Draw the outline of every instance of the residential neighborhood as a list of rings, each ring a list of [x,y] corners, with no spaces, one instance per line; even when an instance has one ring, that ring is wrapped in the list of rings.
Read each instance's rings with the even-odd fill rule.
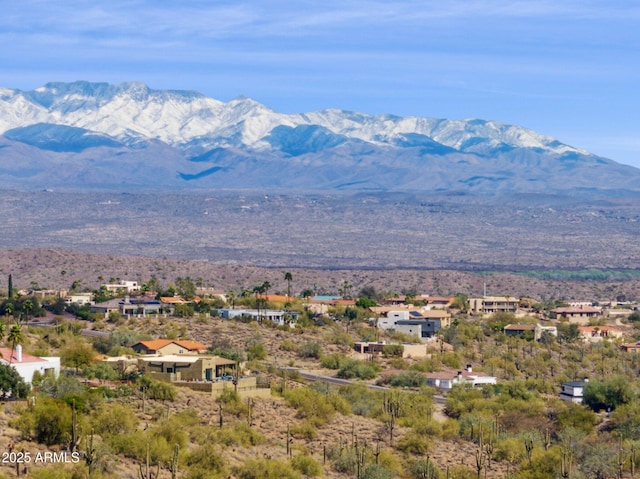
[[[266,280],[252,289],[223,291],[215,288],[196,288],[189,278],[181,278],[180,287],[152,290],[146,282],[126,279],[104,284],[94,291],[48,290],[46,296],[24,288],[14,290],[0,305],[4,347],[0,348],[0,365],[13,369],[18,376],[1,384],[4,400],[50,395],[59,381],[77,381],[88,390],[117,391],[126,386],[133,401],[186,401],[188,404],[211,404],[197,414],[211,414],[212,408],[224,428],[226,412],[246,404],[260,409],[268,406],[260,401],[283,401],[281,407],[303,408],[291,394],[317,394],[313,391],[324,391],[313,400],[319,404],[331,389],[334,402],[346,394],[357,394],[350,399],[352,413],[363,398],[378,394],[384,408],[396,401],[428,401],[428,413],[422,420],[436,421],[438,430],[455,421],[457,424],[473,410],[482,410],[479,398],[497,408],[505,441],[525,432],[524,424],[511,423],[509,408],[521,401],[527,416],[538,417],[546,407],[561,415],[582,407],[581,414],[588,414],[591,434],[599,434],[593,427],[616,418],[616,408],[626,413],[636,395],[629,373],[635,376],[640,355],[640,315],[637,303],[573,300],[537,301],[531,297],[517,298],[510,295],[469,297],[458,292],[450,296],[419,294],[367,295],[372,291],[353,292],[345,285],[340,288],[342,294],[311,294],[309,288],[299,295],[269,289],[276,289]],[[412,441],[412,461],[420,461],[429,447],[422,445],[411,426],[394,440],[393,416],[366,416],[380,422],[386,432],[376,440],[383,441],[389,451],[401,451],[403,441]],[[486,462],[481,464],[488,477],[500,477],[512,464],[525,472],[529,463],[524,458],[518,462],[492,457],[493,467],[488,467],[489,453],[471,438],[467,458],[483,453]],[[313,435],[297,428],[323,429],[324,421],[311,424],[299,418],[296,427],[288,426],[291,443],[313,444]],[[443,457],[433,467],[468,467]],[[462,427],[454,434],[462,441],[470,441]],[[249,414],[244,405],[238,417]],[[21,437],[36,431],[26,428]],[[507,393],[511,402],[500,403]]]

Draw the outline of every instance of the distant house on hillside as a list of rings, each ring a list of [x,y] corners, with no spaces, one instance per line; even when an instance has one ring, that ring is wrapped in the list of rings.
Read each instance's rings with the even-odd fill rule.
[[[536,325],[528,324],[509,324],[503,327],[503,331],[506,336],[525,336],[529,335],[530,339],[535,339],[536,331]]]
[[[171,354],[192,354],[207,353],[207,346],[199,342],[191,340],[155,339],[157,340],[151,340],[141,341],[133,345],[132,349],[140,354],[160,354],[164,355]]]
[[[442,309],[450,307],[454,301],[453,297],[430,296],[425,299],[426,305],[427,303],[426,309],[432,309],[436,308],[438,309]]]
[[[82,305],[89,304],[93,304],[93,293],[76,293],[74,294],[70,294],[64,297],[64,300],[67,305],[75,304]]]
[[[512,313],[515,313],[518,309],[519,303],[519,299],[511,296],[484,296],[477,298],[469,298],[469,302],[470,312],[476,314]]]
[[[394,306],[401,305],[405,304],[406,296],[404,295],[397,295],[397,296],[386,298],[380,303],[384,304],[386,306]]]
[[[433,319],[409,319],[407,320],[400,320],[396,321],[394,329],[397,332],[412,336],[416,336],[422,340],[434,337],[437,332],[441,330],[441,321]]]
[[[555,313],[558,319],[563,318],[568,319],[570,323],[586,324],[590,320],[601,316],[602,312],[600,308],[592,306],[582,306],[574,307],[570,306],[568,307],[561,307],[555,308],[551,311]]]
[[[400,344],[392,343],[387,343],[384,341],[370,342],[372,341],[366,341],[362,342],[354,342],[354,349],[357,353],[364,354],[381,354],[383,351],[385,346],[400,346],[402,349],[402,358],[422,358],[427,357],[427,348],[425,344],[421,343],[404,343]]]
[[[378,328],[388,330],[397,330],[396,326],[399,321],[416,320],[438,322],[439,324],[438,329],[443,329],[449,327],[451,322],[451,315],[448,311],[437,309],[432,310],[411,308],[413,309],[391,309],[374,307],[369,309],[373,312],[377,312],[377,314],[382,314],[382,317],[378,318],[375,322]],[[380,313],[381,309],[384,312]]]
[[[297,311],[281,310],[275,310],[263,309],[259,310],[255,309],[242,309],[224,308],[217,310],[221,318],[228,319],[233,319],[237,317],[246,316],[256,319],[257,321],[268,320],[280,326],[287,325],[292,325],[297,321],[299,313]]]
[[[529,335],[530,338],[539,341],[544,333],[557,337],[558,333],[556,326],[545,326],[538,324],[533,325],[529,324],[509,324],[504,327],[503,331],[506,336],[525,336]]]
[[[578,327],[578,331],[582,339],[586,342],[594,343],[595,342],[600,342],[604,340],[610,340],[623,337],[624,333],[622,329],[611,326],[601,325],[603,326],[582,326]]]
[[[577,381],[563,382],[561,385],[562,390],[559,396],[562,399],[576,404],[580,404],[583,402],[584,392],[585,385],[588,383],[588,379],[581,381]]]
[[[622,344],[621,347],[624,351],[629,352],[636,353],[640,352],[640,341],[637,341],[639,342]]]
[[[106,317],[112,312],[118,312],[124,315],[139,316],[144,316],[158,314],[172,314],[175,309],[175,304],[171,303],[167,303],[154,299],[156,298],[142,297],[130,298],[128,295],[123,298],[117,298],[94,304],[91,307],[91,311],[101,313]]]
[[[497,383],[497,378],[481,372],[473,372],[471,365],[467,365],[466,369],[462,371],[443,371],[426,374],[426,384],[429,386],[434,387],[443,391],[449,391],[456,385],[463,385],[467,384],[473,386],[478,386],[486,384],[492,385]]]
[[[138,368],[141,372],[148,373],[152,375],[171,382],[178,381],[213,381],[220,377],[227,372],[235,372],[236,365],[235,361],[215,356],[171,355],[164,356],[145,356],[138,358]]]
[[[116,283],[109,283],[101,285],[106,291],[112,293],[116,293],[120,291],[124,291],[127,293],[137,292],[141,290],[140,284],[136,281],[128,281],[124,280]]]

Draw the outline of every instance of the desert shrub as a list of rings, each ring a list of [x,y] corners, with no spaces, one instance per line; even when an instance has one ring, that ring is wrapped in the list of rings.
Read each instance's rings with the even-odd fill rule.
[[[221,453],[211,444],[207,444],[192,451],[186,456],[185,461],[186,465],[189,466],[189,471],[186,476],[187,479],[216,479],[228,476],[228,472],[225,459]]]
[[[335,412],[335,407],[329,402],[324,394],[307,388],[296,388],[298,389],[284,391],[284,397],[288,405],[298,410],[298,417],[307,419],[316,426],[324,424],[332,417]]]
[[[584,396],[583,403],[596,411],[607,408],[612,410],[621,405],[629,403],[633,401],[637,398],[637,394],[632,385],[627,379],[622,376],[615,376],[608,379],[601,381],[596,380],[586,383],[584,389]]]
[[[142,459],[144,456],[144,446],[146,442],[143,432],[137,430],[127,434],[120,434],[109,437],[108,442],[111,450],[116,454],[129,458]]]
[[[432,419],[425,418],[419,417],[411,420],[411,426],[414,431],[420,434],[433,437],[440,437],[442,434],[442,424],[436,420]]]
[[[298,479],[299,475],[292,467],[289,463],[282,460],[266,459],[249,459],[235,469],[235,475],[240,479]]]
[[[424,385],[425,381],[424,377],[419,373],[415,371],[410,371],[406,373],[396,374],[389,377],[389,385],[393,387],[419,387]]]
[[[317,434],[317,429],[315,425],[311,421],[307,420],[303,420],[301,423],[295,424],[290,427],[290,432],[293,436],[310,440],[316,438]]]
[[[287,339],[283,340],[281,344],[280,345],[280,349],[286,351],[295,351],[298,349],[298,345],[293,341],[292,340],[287,338]]]
[[[109,403],[109,405],[105,405],[101,407],[92,414],[91,421],[92,427],[95,432],[101,436],[117,434],[126,434],[132,432],[137,427],[137,419],[134,413],[130,407],[125,405],[114,403]]]
[[[246,348],[247,358],[249,361],[264,360],[267,356],[267,352],[266,347],[262,341],[256,338],[247,341]]]
[[[85,378],[92,379],[94,378],[102,380],[116,380],[120,378],[120,374],[110,365],[106,363],[102,362],[98,362],[83,369],[82,374]]]
[[[176,387],[168,383],[162,382],[145,375],[139,377],[137,383],[139,388],[146,396],[149,399],[165,401],[175,401],[177,394]]]
[[[62,401],[47,397],[39,397],[35,405],[31,408],[24,410],[18,418],[10,423],[14,427],[19,430],[23,438],[28,439],[34,439],[38,442],[48,446],[65,444],[68,440],[70,436],[72,424],[72,412],[71,407]]]
[[[383,396],[380,392],[371,390],[365,384],[356,384],[345,386],[338,388],[338,394],[345,399],[350,408],[352,413],[357,415],[373,417],[379,414],[382,408],[382,400]]]
[[[245,355],[243,351],[239,349],[234,347],[227,343],[220,343],[214,342],[210,348],[209,347],[209,352],[214,355],[235,361],[241,362],[245,360]]]
[[[394,451],[390,449],[383,449],[379,451],[378,459],[374,459],[375,461],[386,469],[394,472],[401,476],[403,469],[402,461]]]
[[[215,401],[222,405],[224,415],[232,415],[238,418],[248,413],[248,407],[242,400],[240,396],[233,388],[229,387],[230,388],[225,388]]]
[[[173,447],[177,445],[181,448],[185,448],[187,444],[187,437],[186,428],[181,416],[174,416],[163,420],[156,424],[150,431],[151,435],[162,438],[170,445]]]
[[[503,437],[499,437],[494,443],[494,449],[493,456],[496,461],[505,461],[514,464],[520,463],[526,456],[525,443],[518,438],[511,436],[505,436]]]
[[[375,378],[380,370],[380,366],[375,363],[367,362],[351,359],[347,359],[341,366],[337,374],[337,377],[347,379],[357,378],[365,380]]]
[[[354,449],[350,448],[351,449],[346,449],[340,452],[334,452],[331,454],[336,456],[335,457],[333,466],[336,471],[343,474],[348,474],[350,475],[355,473],[357,465],[357,458]]]
[[[447,352],[442,355],[441,360],[442,364],[450,368],[455,369],[460,369],[462,365],[462,361],[460,355],[455,352]]]
[[[441,437],[443,440],[447,440],[451,441],[456,439],[459,437],[459,433],[460,427],[458,421],[455,419],[447,418],[441,426]]]
[[[395,358],[391,358],[390,363],[391,368],[396,369],[404,370],[409,368],[409,366],[408,362],[404,359],[400,357],[393,357]]]
[[[154,465],[160,463],[168,463],[173,456],[174,450],[174,444],[169,444],[166,439],[165,435],[137,430],[131,433],[115,435],[109,438],[108,443],[111,449],[115,454],[141,461],[146,460],[147,446],[149,450],[150,463]]]
[[[361,471],[360,476],[363,479],[391,479],[395,477],[395,472],[379,464],[372,463],[365,466],[363,471]]]
[[[482,410],[486,405],[486,401],[481,391],[475,388],[464,386],[455,386],[450,392],[446,399],[444,412],[450,417],[455,418],[459,418],[462,414],[477,410]]]
[[[218,430],[215,434],[216,440],[217,442],[226,446],[241,446],[246,447],[260,445],[266,442],[264,435],[252,428],[245,421],[237,421],[228,426],[226,426]]]
[[[313,358],[320,359],[322,352],[322,348],[320,344],[316,342],[307,342],[301,346],[298,352],[299,355],[304,358]]]
[[[440,471],[438,467],[433,463],[435,462],[428,460],[420,459],[413,462],[409,465],[409,469],[411,476],[417,478],[425,478],[440,479]]]
[[[338,369],[349,359],[342,354],[336,353],[335,353],[322,357],[321,362],[322,367],[330,369]]]
[[[302,474],[307,477],[318,477],[322,476],[322,466],[317,460],[310,456],[304,455],[295,455],[291,460],[291,465],[294,469]]]
[[[425,358],[410,366],[409,367],[410,370],[415,370],[423,372],[434,372],[440,370],[440,363],[434,358]]]
[[[332,338],[332,342],[336,345],[340,346],[346,349],[350,349],[353,348],[354,342],[350,334],[342,331],[336,331]]]
[[[611,423],[615,429],[617,431],[625,438],[637,438],[640,432],[640,404],[634,402],[632,403],[622,405],[615,409],[611,416]]]
[[[406,453],[421,455],[422,454],[426,454],[431,449],[431,442],[430,438],[413,430],[407,433],[398,440],[396,446],[397,449]]]
[[[401,357],[404,351],[404,347],[400,344],[389,344],[383,346],[382,351],[382,355],[386,357]]]
[[[596,414],[586,406],[579,404],[569,404],[557,413],[556,419],[556,423],[559,429],[563,429],[570,428],[582,431],[586,434],[591,434],[594,430],[597,420]]]

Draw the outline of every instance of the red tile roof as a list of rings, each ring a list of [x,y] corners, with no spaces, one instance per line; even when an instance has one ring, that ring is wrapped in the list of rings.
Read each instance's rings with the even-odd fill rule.
[[[187,350],[192,351],[207,351],[207,346],[199,342],[191,340],[182,340],[160,339],[156,339],[152,340],[141,341],[137,344],[140,344],[148,350],[152,351],[156,351],[168,345],[173,343]]]
[[[3,358],[0,358],[8,363],[11,357],[11,362],[21,364],[22,363],[37,362],[41,362],[45,361],[42,358],[27,354],[23,352],[22,355],[22,360],[18,363],[17,355],[15,349],[13,352],[13,356],[11,356],[12,352],[11,348],[0,348],[0,354]]]

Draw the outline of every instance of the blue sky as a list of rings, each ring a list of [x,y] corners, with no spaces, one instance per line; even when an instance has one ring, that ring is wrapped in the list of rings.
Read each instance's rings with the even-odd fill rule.
[[[247,1],[162,0],[52,1],[3,1],[0,24],[0,86],[29,90],[51,81],[143,81],[153,88],[195,90],[224,101],[243,94],[284,113],[302,112],[332,107],[365,112],[445,118],[479,118],[521,125],[616,161],[640,167],[640,1],[476,1],[472,0],[408,1],[333,0]]]

